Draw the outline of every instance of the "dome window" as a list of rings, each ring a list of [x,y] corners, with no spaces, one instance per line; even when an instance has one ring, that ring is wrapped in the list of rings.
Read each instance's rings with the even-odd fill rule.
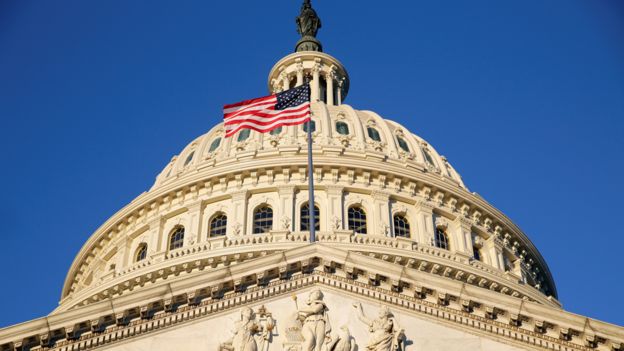
[[[473,246],[473,255],[474,259],[478,261],[482,261],[482,257],[479,248],[475,246]]]
[[[273,225],[273,212],[272,208],[266,205],[263,205],[255,209],[254,213],[253,226],[253,234],[259,234],[268,233],[272,229]]]
[[[424,148],[426,149],[423,149],[424,156],[427,163],[432,166],[435,166],[435,164],[431,155],[428,149]]]
[[[376,128],[371,127],[367,127],[367,133],[370,139],[371,139],[378,142],[382,141],[379,133]]]
[[[405,216],[403,215],[398,214],[393,216],[394,228],[394,236],[396,237],[400,237],[409,238],[410,236],[410,226],[409,222]]]
[[[310,212],[309,203],[305,203],[305,204],[301,206],[300,215],[300,231],[310,231]],[[315,230],[320,230],[320,211],[318,206],[314,205]]]
[[[353,206],[348,209],[348,229],[353,231],[357,234],[367,234],[367,230],[366,213],[361,207]]]
[[[242,129],[239,133],[237,139],[238,142],[241,142],[249,138],[250,134],[250,130],[248,129]]]
[[[178,249],[183,247],[185,230],[183,226],[177,226],[173,231],[170,236],[169,245],[169,250],[173,250]]]
[[[316,130],[316,124],[314,120],[310,120],[310,121],[303,124],[303,131],[307,133],[308,131],[308,125],[312,126],[311,127],[311,132],[315,132]]]
[[[208,152],[213,152],[220,146],[221,138],[219,137],[212,142],[209,148]]]
[[[280,126],[276,128],[271,130],[269,133],[271,135],[277,135],[281,134],[282,130],[283,130],[282,126]]]
[[[226,235],[227,225],[227,217],[224,213],[220,212],[213,216],[214,217],[210,220],[209,227],[209,238],[217,237]]]
[[[447,250],[451,249],[450,248],[448,237],[445,231],[441,228],[437,228],[435,234],[434,243],[435,247]]]
[[[410,151],[409,147],[406,141],[402,138],[401,137],[397,137],[397,141],[400,148],[404,151],[409,153]]]
[[[349,135],[349,128],[347,123],[339,121],[340,122],[336,122],[336,130],[338,134],[345,135]]]
[[[138,247],[135,256],[135,262],[138,262],[143,260],[146,259],[147,255],[147,244],[143,243],[141,243]]]
[[[194,151],[190,153],[186,159],[184,163],[185,168],[188,164],[190,164],[193,159],[194,155]]]

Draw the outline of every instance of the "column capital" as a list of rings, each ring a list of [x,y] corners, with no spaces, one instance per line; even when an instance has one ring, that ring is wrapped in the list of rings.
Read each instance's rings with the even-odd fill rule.
[[[372,196],[374,200],[384,201],[388,201],[390,198],[390,194],[386,192],[376,190],[371,192],[371,196]]]
[[[416,202],[416,206],[417,210],[426,211],[424,212],[432,213],[434,206],[427,201],[420,200]]]
[[[344,191],[344,187],[340,186],[332,185],[330,185],[326,187],[326,191],[328,195],[342,195]]]
[[[232,192],[231,197],[233,201],[239,201],[248,199],[249,193],[247,190],[243,190],[241,191]]]
[[[277,190],[280,197],[281,196],[288,196],[293,194],[295,190],[295,186],[289,185],[280,185]]]
[[[459,227],[463,230],[467,231],[471,231],[472,229],[473,222],[469,219],[466,218],[462,216],[457,216],[453,222],[453,224],[457,225]]]

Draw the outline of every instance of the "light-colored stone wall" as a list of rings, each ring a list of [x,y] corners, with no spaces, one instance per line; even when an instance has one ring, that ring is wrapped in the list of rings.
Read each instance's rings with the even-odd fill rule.
[[[153,334],[146,338],[142,338],[105,349],[113,351],[140,350],[158,351],[183,350],[219,350],[219,344],[231,337],[235,322],[240,318],[239,310],[208,320],[202,321],[168,331]],[[427,321],[406,313],[391,310],[394,314],[397,323],[404,329],[407,340],[406,350],[451,351],[505,351],[526,350],[519,347],[465,332],[446,326]],[[360,302],[369,318],[376,318],[380,306],[367,300],[348,296],[328,290],[322,290],[325,295],[324,299],[329,309],[328,314],[334,333],[342,326],[346,326],[350,331],[360,350],[365,350],[370,335],[367,326],[358,320],[353,303]],[[269,349],[273,351],[282,350],[284,342],[286,342],[285,329],[296,316],[295,301],[291,298],[283,298],[263,304],[250,305],[255,311],[262,305],[271,313],[276,321],[276,331]],[[296,294],[298,304],[304,304],[308,296],[309,290]]]

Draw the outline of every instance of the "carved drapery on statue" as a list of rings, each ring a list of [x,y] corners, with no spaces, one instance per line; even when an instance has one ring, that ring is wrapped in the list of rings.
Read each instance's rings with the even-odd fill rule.
[[[275,323],[270,313],[263,306],[258,309],[257,313],[250,308],[246,307],[241,309],[240,314],[240,319],[234,323],[233,334],[232,338],[225,342],[220,344],[218,351],[268,351],[272,338],[272,333]]]
[[[372,351],[404,351],[405,337],[404,330],[399,327],[393,315],[386,306],[381,306],[378,317],[374,319],[367,318],[363,310],[361,303],[358,303],[353,305],[356,309],[359,319],[369,327],[370,337],[365,349]]]
[[[318,31],[321,27],[321,21],[314,10],[311,5],[310,0],[305,0],[302,5],[300,15],[296,18],[297,30],[301,37],[301,39],[297,42],[295,52],[303,51],[322,51],[322,45],[316,38]]]
[[[285,334],[286,340],[283,345],[284,350],[289,351],[356,351],[356,344],[348,328],[345,326],[340,327],[337,331],[332,331],[329,315],[329,310],[323,299],[323,293],[319,290],[313,290],[309,295],[305,305],[299,306],[296,295],[292,297],[296,308],[296,312],[287,323],[285,330]]]

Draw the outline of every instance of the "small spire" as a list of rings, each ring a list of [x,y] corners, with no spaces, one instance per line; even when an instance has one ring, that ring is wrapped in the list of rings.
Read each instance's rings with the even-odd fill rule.
[[[312,7],[310,0],[304,0],[303,4],[302,4],[300,13],[298,17],[296,17],[297,31],[301,35],[301,39],[297,42],[295,50],[296,52],[305,51],[317,51],[322,52],[322,45],[316,38],[318,31],[321,27],[321,21]]]

